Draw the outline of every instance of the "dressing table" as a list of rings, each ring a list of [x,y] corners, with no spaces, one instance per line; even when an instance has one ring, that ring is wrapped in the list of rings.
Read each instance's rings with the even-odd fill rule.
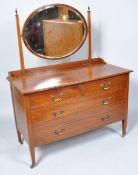
[[[10,83],[12,98],[15,120],[16,128],[19,142],[22,144],[24,139],[28,144],[31,156],[32,164],[31,168],[35,166],[35,147],[40,146],[64,139],[90,131],[94,129],[99,128],[112,123],[122,121],[122,135],[126,135],[128,104],[129,74],[131,70],[126,69],[109,64],[100,58],[92,58],[91,25],[91,13],[89,8],[87,24],[85,19],[79,11],[70,6],[62,4],[53,4],[51,5],[42,7],[34,11],[27,19],[24,25],[22,35],[20,31],[19,18],[16,10],[16,19],[18,39],[20,58],[21,69],[16,71],[9,72],[8,79]],[[87,37],[88,39],[88,58],[83,60],[47,66],[25,69],[24,59],[22,45],[22,40],[31,53],[46,60],[51,60],[64,59],[80,49]],[[67,40],[63,40],[65,36]]]

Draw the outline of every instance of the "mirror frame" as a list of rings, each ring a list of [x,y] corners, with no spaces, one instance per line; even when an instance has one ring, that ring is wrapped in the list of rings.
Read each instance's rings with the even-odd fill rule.
[[[30,52],[36,56],[44,59],[53,60],[58,60],[63,59],[72,55],[80,49],[84,43],[86,39],[88,31],[88,27],[85,19],[83,15],[75,8],[71,6],[65,4],[55,3],[54,4],[50,4],[48,5],[42,6],[33,11],[28,17],[25,22],[23,26],[22,34],[22,38],[24,42],[25,45]],[[31,48],[27,41],[27,39],[25,37],[25,29],[31,18],[37,14],[39,12],[45,9],[48,9],[51,5],[51,7],[54,6],[61,6],[65,7],[64,6],[77,13],[80,17],[83,23],[84,29],[84,34],[83,39],[79,46],[74,50],[71,52],[63,56],[57,57],[56,56],[54,57],[47,56],[37,53],[32,49]]]

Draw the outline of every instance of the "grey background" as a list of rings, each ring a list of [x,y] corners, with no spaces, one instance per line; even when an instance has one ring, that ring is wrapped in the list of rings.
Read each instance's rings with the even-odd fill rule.
[[[0,143],[0,170],[5,175],[14,169],[18,170],[14,173],[27,174],[37,174],[38,172],[41,174],[77,174],[89,174],[93,173],[98,175],[104,172],[106,175],[111,174],[132,174],[134,175],[138,173],[136,162],[138,161],[137,155],[138,153],[137,146],[138,148],[138,120],[137,116],[138,110],[138,43],[138,0],[95,0],[97,1],[85,0],[76,1],[70,0],[60,0],[60,3],[64,3],[75,7],[79,10],[87,17],[87,7],[90,6],[92,11],[93,47],[93,57],[102,57],[109,63],[134,70],[134,73],[131,74],[130,81],[129,110],[128,135],[123,141],[117,133],[120,133],[120,124],[113,125],[109,127],[99,130],[61,142],[38,149],[38,159],[43,159],[37,168],[31,172],[28,167],[30,161],[27,145],[20,147],[16,140],[16,137],[12,107],[9,84],[6,78],[8,71],[19,69],[19,59],[14,10],[18,8],[20,17],[21,27],[29,14],[36,8],[46,4],[59,2],[55,0],[48,1],[44,0],[35,1],[33,0],[26,1],[22,0],[14,0],[10,1],[6,0],[1,2],[0,9],[0,14],[1,18],[0,23]],[[38,66],[78,60],[87,58],[87,40],[83,47],[74,55],[61,61],[48,61],[38,58],[33,55],[24,47],[24,54],[26,67],[33,67]],[[45,152],[45,156],[41,157],[43,152]],[[109,128],[114,132],[110,133]],[[54,162],[56,158],[58,161]]]

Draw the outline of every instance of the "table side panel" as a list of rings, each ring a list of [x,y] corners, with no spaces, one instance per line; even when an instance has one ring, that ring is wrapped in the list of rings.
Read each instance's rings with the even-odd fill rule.
[[[13,85],[10,86],[12,86],[11,88],[13,99],[14,108],[16,121],[17,127],[17,128],[21,133],[23,137],[27,142],[28,143],[29,143],[28,130],[26,116],[26,108],[25,110],[23,95],[21,94],[20,93]]]

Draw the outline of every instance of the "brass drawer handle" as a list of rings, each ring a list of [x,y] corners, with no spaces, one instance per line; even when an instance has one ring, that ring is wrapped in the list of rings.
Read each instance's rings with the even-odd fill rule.
[[[111,100],[111,97],[108,98],[104,100],[102,100],[102,104],[105,105],[106,105],[110,104]]]
[[[106,83],[102,83],[101,86],[104,90],[107,90],[111,88],[111,82],[104,82]]]
[[[54,131],[55,135],[59,135],[64,134],[62,133],[66,130],[63,128],[59,128],[61,129],[58,129]]]
[[[64,112],[64,110],[62,110],[58,112],[52,112],[52,115],[56,118],[58,118],[62,116]]]
[[[57,96],[51,95],[51,99],[56,102],[57,102],[62,100],[62,96],[65,96],[63,95],[65,94],[61,93]]]
[[[105,116],[107,117],[102,117],[101,120],[104,121],[105,121],[111,118],[111,116],[109,115]]]

